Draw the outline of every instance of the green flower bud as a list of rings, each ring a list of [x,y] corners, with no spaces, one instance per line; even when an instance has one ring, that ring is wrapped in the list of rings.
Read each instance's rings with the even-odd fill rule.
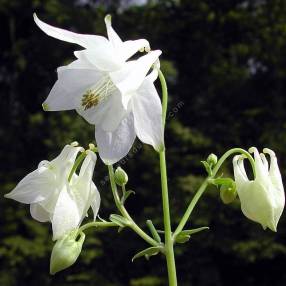
[[[54,275],[54,274],[67,268],[74,264],[79,256],[81,252],[83,243],[85,239],[85,234],[81,232],[80,237],[77,241],[76,238],[78,230],[76,230],[65,236],[61,239],[56,242],[52,251],[50,262],[50,274]]]
[[[207,163],[212,166],[215,166],[217,162],[218,159],[216,155],[212,153],[212,154],[209,155],[207,159]]]
[[[118,167],[115,172],[115,181],[117,185],[122,186],[127,184],[128,180],[128,176],[124,170],[120,167]]]
[[[237,195],[236,188],[236,187],[235,183],[231,184],[223,185],[220,187],[220,197],[224,204],[228,204],[234,201]]]

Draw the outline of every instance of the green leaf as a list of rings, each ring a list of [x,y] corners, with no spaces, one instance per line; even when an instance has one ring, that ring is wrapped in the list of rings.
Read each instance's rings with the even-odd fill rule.
[[[210,228],[208,227],[201,227],[199,228],[192,229],[188,230],[183,230],[180,234],[188,235],[192,235],[196,233],[200,232],[204,230],[208,230]]]
[[[183,244],[184,243],[185,243],[190,240],[191,236],[187,234],[180,233],[176,236],[175,241],[175,242]]]
[[[191,235],[192,235],[199,232],[210,228],[208,227],[199,227],[201,228],[197,228],[188,230],[184,230],[179,233],[175,238],[175,242],[178,243],[185,243],[189,241],[191,237]]]
[[[151,247],[143,250],[139,252],[132,258],[132,262],[136,259],[144,256],[148,261],[150,257],[150,256],[154,256],[158,254],[161,250],[162,252],[162,246],[154,246],[156,247]]]
[[[110,217],[110,221],[115,223],[121,228],[123,228],[129,225],[130,225],[130,221],[124,217],[120,215],[116,214],[111,214]]]
[[[123,195],[121,199],[121,203],[124,204],[127,199],[131,194],[135,194],[135,192],[131,190],[127,190],[129,191],[126,191]]]
[[[202,161],[200,162],[204,165],[205,169],[209,176],[213,175],[212,174],[212,170],[211,167],[207,161]]]
[[[211,181],[212,184],[217,185],[235,186],[235,181],[234,183],[233,179],[229,178],[223,178],[219,177],[221,178],[216,178],[212,180]]]

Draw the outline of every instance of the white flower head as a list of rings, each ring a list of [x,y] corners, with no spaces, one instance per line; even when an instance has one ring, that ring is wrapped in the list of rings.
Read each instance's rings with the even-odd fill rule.
[[[106,164],[112,164],[118,161],[128,153],[137,135],[142,142],[152,145],[156,150],[160,150],[163,146],[162,110],[161,102],[154,85],[158,73],[156,69],[149,73],[154,63],[158,62],[161,50],[150,51],[149,43],[144,39],[123,42],[111,26],[111,18],[108,14],[105,18],[108,39],[102,36],[78,34],[51,26],[41,21],[34,15],[35,22],[45,33],[55,38],[82,46],[85,50],[75,51],[76,60],[69,65],[58,68],[58,79],[47,98],[43,104],[44,109],[51,111],[70,110],[74,109],[91,124],[95,125],[95,135],[100,155]],[[141,49],[149,52],[135,60],[126,61]]]
[[[42,161],[36,170],[32,172],[22,179],[14,189],[9,193],[4,196],[26,204],[30,204],[30,211],[33,218],[41,222],[51,221],[53,230],[53,240],[59,239],[72,230],[79,227],[89,208],[92,207],[95,218],[97,215],[100,203],[100,196],[96,187],[92,181],[92,176],[96,160],[96,155],[90,151],[85,151],[87,154],[83,162],[79,175],[74,174],[69,183],[68,177],[73,166],[77,155],[83,148],[72,145],[66,145],[58,157],[51,161]]]
[[[235,156],[233,160],[235,182],[236,182],[238,195],[241,202],[241,208],[244,215],[250,219],[261,224],[264,229],[268,228],[273,231],[277,231],[277,225],[283,211],[285,203],[285,195],[280,172],[275,154],[272,150],[266,148],[262,151],[270,156],[270,167],[265,154],[260,154],[256,148],[253,147],[248,150],[254,154],[256,177],[252,180],[249,180],[245,170],[242,156]]]

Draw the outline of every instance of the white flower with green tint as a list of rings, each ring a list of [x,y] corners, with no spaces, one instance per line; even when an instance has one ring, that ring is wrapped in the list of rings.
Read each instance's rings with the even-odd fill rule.
[[[79,226],[86,215],[89,208],[92,207],[95,218],[97,215],[100,203],[100,196],[96,187],[92,181],[92,177],[97,155],[90,151],[85,151],[87,154],[83,162],[79,175],[73,174],[69,182],[68,178],[72,169],[77,155],[83,148],[72,145],[66,145],[58,157],[51,161],[42,161],[36,170],[32,172],[22,179],[16,187],[9,193],[4,196],[26,204],[30,204],[30,211],[33,218],[41,222],[52,222],[53,238],[55,240],[59,239],[72,230]]]
[[[98,146],[99,154],[106,164],[112,164],[118,161],[128,153],[137,135],[142,142],[152,145],[157,150],[163,148],[162,111],[161,102],[154,85],[158,73],[154,69],[149,75],[148,73],[161,54],[161,50],[150,51],[149,42],[143,39],[132,41],[122,41],[112,27],[110,15],[105,17],[108,39],[102,36],[78,34],[51,26],[41,21],[34,15],[35,23],[47,34],[55,38],[82,46],[85,50],[75,51],[76,60],[69,65],[58,68],[58,78],[49,95],[43,104],[44,109],[51,111],[70,110],[74,109],[91,124],[95,124],[95,136]],[[149,52],[135,60],[126,61],[140,50],[144,50]]]
[[[259,154],[258,150],[253,147],[249,151],[254,153],[255,169],[256,174],[254,180],[249,180],[244,167],[243,157],[239,156],[235,156],[233,160],[235,182],[236,182],[238,195],[241,202],[241,209],[245,216],[250,219],[261,224],[264,229],[269,228],[273,231],[277,231],[277,225],[284,208],[285,202],[285,195],[280,172],[275,154],[272,150],[266,148],[262,151],[266,154],[270,155],[270,166],[264,154]]]

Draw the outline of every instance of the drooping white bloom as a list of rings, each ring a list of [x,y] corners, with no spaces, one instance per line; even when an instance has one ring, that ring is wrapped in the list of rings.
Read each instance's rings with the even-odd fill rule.
[[[249,180],[246,173],[243,162],[243,158],[240,156],[235,156],[233,160],[235,182],[236,182],[238,195],[241,202],[241,209],[245,216],[250,219],[261,224],[264,229],[268,227],[273,231],[277,231],[277,225],[284,208],[285,202],[285,195],[280,172],[275,154],[272,150],[265,148],[263,152],[270,155],[270,167],[264,154],[259,154],[258,150],[253,147],[249,151],[254,153],[255,167],[256,175],[254,180]]]
[[[157,150],[163,147],[162,112],[161,102],[153,83],[157,77],[156,70],[147,75],[153,64],[157,61],[162,51],[150,51],[149,42],[143,39],[123,42],[111,26],[111,16],[106,16],[105,20],[107,29],[108,39],[102,36],[78,34],[50,26],[41,21],[34,15],[35,22],[46,34],[61,40],[78,44],[86,49],[75,52],[76,60],[69,65],[58,68],[58,79],[43,105],[45,110],[54,111],[74,109],[90,123],[95,125],[95,134],[100,156],[107,164],[112,164],[118,161],[128,153],[137,135],[142,142],[152,145]],[[138,51],[144,49],[149,52],[135,60],[126,61]]]
[[[73,145],[66,145],[58,157],[51,161],[42,161],[36,170],[32,172],[22,179],[14,189],[9,193],[4,196],[26,204],[30,204],[30,211],[33,218],[41,222],[51,222],[53,230],[53,240],[59,239],[80,225],[91,205],[96,218],[100,203],[100,196],[98,191],[92,180],[92,176],[96,160],[96,155],[90,151],[85,151],[87,154],[83,162],[79,175],[75,174],[72,177],[70,182],[68,182],[68,177],[73,166],[78,152],[82,151],[82,147],[77,147]]]

